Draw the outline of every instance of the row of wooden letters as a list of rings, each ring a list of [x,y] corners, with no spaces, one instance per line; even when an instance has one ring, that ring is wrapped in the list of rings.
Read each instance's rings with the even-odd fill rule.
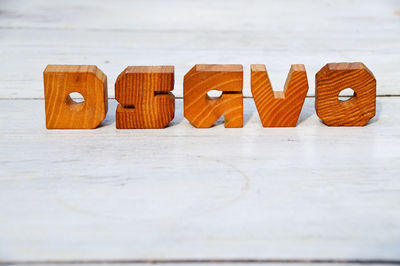
[[[83,129],[96,128],[104,119],[108,110],[107,77],[97,66],[79,65],[48,65],[44,71],[44,84],[46,123],[47,129]],[[376,95],[376,80],[371,71],[362,63],[331,63],[326,65],[316,74],[315,97],[315,106],[318,117],[328,126],[364,126],[375,115]],[[165,128],[174,117],[175,98],[171,91],[174,87],[174,66],[128,66],[118,77],[115,83],[115,96],[119,104],[116,111],[116,127],[120,129],[153,128]],[[210,128],[223,114],[225,127],[236,128],[243,126],[243,65],[195,65],[185,76],[183,85],[184,99],[184,116],[194,126],[200,128]],[[283,91],[273,91],[265,65],[251,65],[251,90],[263,127],[294,127],[297,123],[308,89],[308,82],[304,65],[298,64],[291,66]],[[339,92],[350,87],[355,93],[348,101],[342,101],[338,98]],[[84,102],[76,103],[69,95],[74,92],[79,92],[84,98]],[[219,98],[208,97],[207,92],[211,90],[223,91]]]

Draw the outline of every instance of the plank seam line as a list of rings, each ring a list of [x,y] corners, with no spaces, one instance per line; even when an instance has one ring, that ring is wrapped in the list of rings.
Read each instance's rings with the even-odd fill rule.
[[[22,25],[20,26],[0,26],[0,30],[23,30],[46,31],[50,31],[73,32],[108,32],[112,33],[114,32],[123,33],[127,32],[130,33],[134,32],[141,33],[191,33],[194,31],[191,29],[182,29],[178,28],[172,29],[160,29],[162,30],[151,28],[146,29],[142,29],[136,28],[137,29],[127,28],[100,28],[86,27],[88,28],[71,27],[67,28],[63,27],[56,27],[30,26]],[[246,29],[232,30],[218,30],[207,29],[207,30],[196,29],[195,32],[208,34],[209,33],[244,33],[242,32],[251,33],[264,33],[264,29],[256,29],[250,30]],[[290,31],[287,30],[283,32],[289,33]],[[281,48],[277,50],[282,50]]]
[[[0,98],[0,100],[44,100],[44,98],[38,97],[29,97],[25,98]],[[376,98],[396,98],[400,97],[400,95],[377,95]],[[251,96],[243,96],[243,99],[253,99],[253,97]],[[179,96],[175,96],[175,99],[178,100],[183,100],[183,97]],[[350,96],[339,96],[339,98],[347,98]],[[111,100],[115,100],[115,98],[114,97],[110,97],[107,99]],[[306,98],[315,98],[315,96],[306,96]],[[74,97],[73,99],[75,99]]]
[[[63,265],[74,264],[206,264],[210,263],[217,264],[237,264],[241,263],[254,264],[303,264],[358,264],[362,265],[373,264],[400,265],[400,260],[370,259],[156,259],[152,260],[140,259],[131,259],[97,260],[36,260],[16,261],[12,260],[8,261],[0,261],[0,265],[14,265],[23,264],[28,265],[51,264]]]

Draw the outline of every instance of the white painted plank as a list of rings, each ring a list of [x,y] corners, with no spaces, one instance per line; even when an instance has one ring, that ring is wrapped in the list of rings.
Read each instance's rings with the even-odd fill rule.
[[[160,0],[119,1],[91,0],[87,1],[71,0],[67,2],[57,2],[50,0],[2,1],[2,16],[1,21],[3,27],[14,28],[70,29],[107,30],[145,30],[163,30],[172,31],[176,30],[201,31],[231,31],[268,30],[288,32],[295,31],[303,31],[304,27],[330,30],[334,33],[354,27],[362,30],[364,26],[357,23],[362,21],[375,30],[379,29],[383,30],[394,29],[398,24],[392,15],[398,15],[399,4],[396,0],[375,1],[351,0],[341,0],[333,2],[326,0],[315,2],[311,0],[294,1],[290,0],[274,1],[253,0],[249,1],[232,0],[228,2],[207,0],[201,2],[193,1],[176,0],[167,2]],[[346,26],[344,22],[355,24]],[[320,32],[324,34],[328,32]]]
[[[111,108],[103,126],[95,130],[45,130],[44,125],[44,106],[42,100],[0,100],[0,259],[4,261],[13,260],[167,259],[242,258],[264,259],[268,258],[323,259],[400,259],[400,149],[400,99],[396,97],[377,98],[378,113],[368,126],[359,128],[330,128],[323,125],[315,115],[312,98],[307,97],[298,128],[262,128],[252,99],[245,99],[245,127],[241,129],[226,129],[221,125],[208,129],[194,129],[182,116],[182,100],[177,101],[176,118],[171,126],[163,130],[115,130],[115,101],[111,101]]]
[[[176,66],[176,77],[175,96],[182,96],[182,83],[184,74],[196,63],[240,63],[245,66],[244,95],[251,96],[249,85],[249,65],[253,63],[266,63],[273,85],[278,91],[283,85],[291,63],[302,63],[306,65],[310,86],[309,95],[314,95],[314,74],[327,62],[362,61],[373,71],[378,81],[378,95],[399,95],[400,79],[398,72],[400,33],[399,6],[396,1],[320,1],[316,2],[306,1],[229,1],[229,5],[224,1],[111,1],[85,1],[71,0],[66,3],[57,1],[3,1],[0,10],[0,62],[7,62],[0,64],[0,98],[43,98],[42,71],[47,64],[97,64],[108,76],[110,98],[114,96],[114,81],[126,65],[142,65],[171,64]]]

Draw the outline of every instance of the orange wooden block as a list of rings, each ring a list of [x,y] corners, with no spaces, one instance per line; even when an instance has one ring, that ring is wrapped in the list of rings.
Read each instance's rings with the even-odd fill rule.
[[[243,65],[208,65],[200,64],[193,67],[184,77],[184,116],[194,126],[198,128],[209,128],[224,114],[224,124],[226,128],[238,128],[243,126],[243,97],[242,93],[243,85]],[[222,91],[222,95],[216,98],[207,96],[207,91],[214,90]]]
[[[376,104],[376,81],[374,76],[370,70],[362,63],[331,63],[326,65],[316,74],[315,105],[317,114],[324,123],[329,126],[365,126],[371,118],[375,116]],[[346,88],[351,88],[354,92],[353,98],[343,101],[338,98],[339,93]]]
[[[308,89],[308,84],[306,72],[303,64],[296,64],[291,66],[283,91],[273,91],[265,66],[261,64],[253,64],[251,67],[251,90],[263,127],[295,127],[297,123]]]
[[[129,66],[119,75],[115,84],[115,97],[120,104],[117,106],[116,117],[116,127],[119,129],[165,128],[174,117],[175,99],[174,95],[170,91],[174,90],[174,66]]]
[[[95,66],[81,65],[48,65],[43,73],[44,79],[45,108],[46,116],[46,127],[49,129],[89,129],[96,128],[104,119],[106,115],[108,107],[107,88],[107,77],[102,71]],[[83,96],[85,102],[78,103],[71,99],[69,93],[78,92]]]

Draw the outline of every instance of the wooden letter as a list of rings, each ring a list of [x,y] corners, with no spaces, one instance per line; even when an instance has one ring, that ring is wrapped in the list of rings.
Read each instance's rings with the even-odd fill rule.
[[[174,117],[175,99],[174,95],[170,91],[174,90],[174,66],[129,66],[119,75],[115,84],[115,97],[120,104],[117,106],[116,117],[116,127],[119,129],[134,129],[157,128],[165,128]]]
[[[370,70],[362,63],[331,63],[326,65],[316,74],[315,101],[316,112],[320,119],[328,126],[365,126],[371,118],[375,116],[376,96],[376,81],[374,76]],[[354,92],[353,97],[348,100],[344,101],[339,100],[338,96],[340,92],[347,88],[351,88]]]
[[[44,71],[44,87],[45,101],[46,127],[49,129],[89,129],[96,128],[104,119],[106,115],[108,106],[107,89],[107,79],[105,74],[95,66],[79,65],[48,65]],[[78,103],[71,99],[70,93],[77,92],[83,96],[85,102]]]
[[[243,97],[242,93],[243,85],[243,65],[202,65],[196,65],[184,76],[184,116],[194,126],[198,128],[209,128],[224,114],[224,124],[226,128],[238,128],[243,126]],[[211,90],[217,90],[222,91],[222,95],[218,98],[208,97],[207,92]]]
[[[292,65],[288,74],[283,91],[273,91],[265,66],[261,64],[251,65],[251,90],[263,127],[295,127],[297,123],[308,89],[308,84],[306,72],[304,65],[300,64]]]

